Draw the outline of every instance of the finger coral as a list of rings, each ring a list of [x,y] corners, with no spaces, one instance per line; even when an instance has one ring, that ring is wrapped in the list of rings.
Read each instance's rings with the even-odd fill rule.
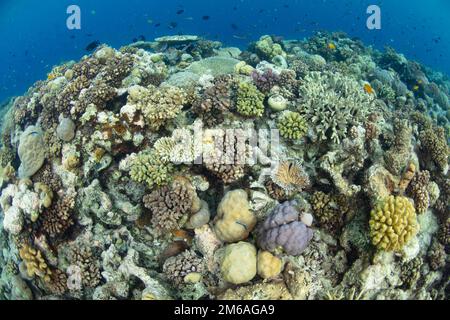
[[[264,96],[254,85],[245,82],[241,82],[238,87],[237,93],[237,97],[236,106],[237,112],[244,116],[249,117],[261,117],[263,114],[265,109],[264,106]]]
[[[154,186],[161,186],[166,184],[170,181],[173,168],[173,164],[163,162],[162,159],[158,159],[154,154],[142,152],[136,156],[133,160],[131,164],[130,173],[130,177],[135,181],[141,183],[146,183],[149,188],[151,188]]]
[[[42,254],[39,250],[33,248],[25,244],[19,251],[20,258],[22,259],[25,266],[28,277],[33,277],[37,276],[45,282],[50,282],[52,273]]]
[[[298,140],[302,138],[307,133],[308,127],[306,121],[299,113],[287,111],[280,115],[277,123],[277,127],[280,131],[281,136],[287,139],[294,140]]]
[[[428,187],[430,183],[430,174],[427,170],[416,173],[408,187],[407,192],[413,199],[417,213],[421,214],[426,212],[430,204],[430,198],[428,190]]]
[[[429,155],[429,156],[436,166],[445,174],[448,170],[449,165],[448,162],[448,158],[450,154],[450,149],[447,143],[446,135],[444,129],[440,126],[437,130],[431,129],[431,128],[423,131],[420,133],[420,137],[421,147],[424,152]]]
[[[369,223],[372,242],[378,249],[389,251],[400,251],[407,242],[416,235],[419,229],[419,225],[417,221],[415,208],[408,198],[400,196],[389,196],[380,202],[371,212],[371,217]]]
[[[186,279],[189,275],[194,273],[198,274],[202,274],[204,270],[203,260],[192,250],[187,250],[173,257],[168,258],[165,262],[163,266],[163,271],[167,278],[172,282],[175,287],[180,287],[186,284]]]

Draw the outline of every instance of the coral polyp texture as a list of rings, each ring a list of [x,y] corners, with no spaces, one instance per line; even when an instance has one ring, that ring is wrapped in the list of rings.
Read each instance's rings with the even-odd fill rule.
[[[449,138],[449,79],[389,49],[382,53],[343,33],[318,33],[304,40],[285,40],[281,37],[266,35],[242,50],[196,36],[169,36],[150,41],[138,41],[117,50],[102,44],[80,60],[53,67],[47,78],[34,84],[23,96],[9,100],[2,108],[0,152],[0,299],[94,299],[98,300],[233,299],[448,299],[450,219]]]
[[[397,196],[398,197],[390,196],[378,204],[371,212],[371,218],[369,222],[371,235],[373,244],[382,250],[393,251],[399,251],[416,235],[419,230],[419,225],[417,221],[415,208],[408,198]]]

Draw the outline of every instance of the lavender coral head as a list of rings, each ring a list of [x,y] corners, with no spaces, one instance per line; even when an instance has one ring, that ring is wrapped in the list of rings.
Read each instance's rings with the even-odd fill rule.
[[[261,249],[274,252],[281,247],[288,255],[299,255],[305,250],[312,238],[313,234],[313,230],[299,220],[299,212],[295,205],[297,205],[296,201],[288,201],[275,207],[266,219],[261,228],[258,240],[258,244]]]
[[[278,84],[280,80],[280,76],[273,72],[272,69],[268,69],[261,73],[256,70],[252,72],[252,79],[256,86],[261,92],[266,93],[270,92],[270,91],[274,86]]]

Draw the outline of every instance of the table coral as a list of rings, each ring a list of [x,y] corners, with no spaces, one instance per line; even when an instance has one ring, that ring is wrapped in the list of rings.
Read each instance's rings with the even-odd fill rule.
[[[371,212],[371,218],[369,223],[370,227],[370,233],[372,238],[372,242],[379,250],[394,251],[400,251],[406,243],[417,234],[419,230],[419,226],[417,221],[415,208],[408,198],[399,196],[398,197],[390,196],[380,202]]]

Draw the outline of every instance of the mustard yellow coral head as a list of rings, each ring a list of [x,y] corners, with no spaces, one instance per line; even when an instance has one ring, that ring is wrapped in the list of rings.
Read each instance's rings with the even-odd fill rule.
[[[400,251],[406,243],[407,243],[416,235],[419,230],[419,225],[417,221],[416,212],[412,203],[408,198],[401,196],[389,196],[377,204],[375,208],[371,212],[371,217],[369,222],[370,230],[370,235],[372,239],[372,243],[380,250],[391,251]]]

